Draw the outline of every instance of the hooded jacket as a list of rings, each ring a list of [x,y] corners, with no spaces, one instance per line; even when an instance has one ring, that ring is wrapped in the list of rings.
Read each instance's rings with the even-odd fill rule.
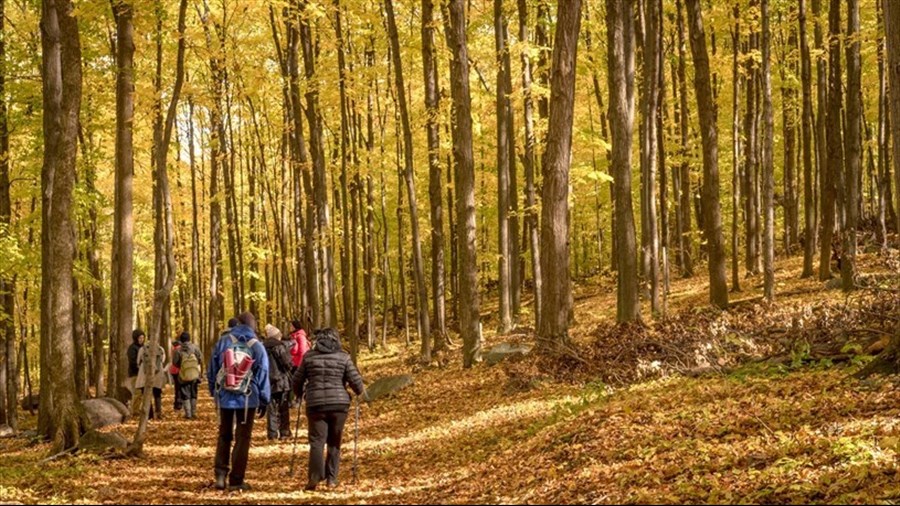
[[[132,378],[137,376],[139,372],[139,366],[138,362],[139,358],[139,354],[143,346],[138,343],[138,338],[133,335],[133,342],[129,347],[127,351],[128,365],[128,377]]]
[[[263,343],[268,355],[270,369],[269,374],[271,389],[272,393],[279,393],[291,391],[291,371],[292,367],[291,358],[286,342],[279,338],[269,337]]]
[[[255,332],[248,325],[238,325],[223,334],[215,347],[208,365],[207,377],[210,394],[216,401],[219,409],[254,409],[262,405],[268,405],[271,398],[271,391],[269,381],[269,363],[266,351],[262,343],[258,341],[251,348],[251,356],[254,361],[251,371],[253,375],[249,397],[226,391],[216,392],[216,381],[218,373],[223,364],[223,355],[230,343],[232,335],[239,341],[247,343],[256,338]]]
[[[306,332],[302,328],[293,332],[290,336],[296,343],[291,349],[292,363],[294,368],[299,367],[305,354],[309,351],[310,347]]]
[[[157,352],[156,363],[152,371],[151,386],[157,389],[161,389],[168,383],[168,379],[164,365],[166,352],[162,346],[157,346]],[[135,388],[144,388],[146,385],[146,374],[151,362],[149,344],[140,348],[140,352],[138,356],[138,365],[139,371],[135,383]]]
[[[340,341],[332,335],[324,334],[317,339],[315,347],[306,354],[293,378],[293,392],[300,398],[306,393],[307,411],[347,410],[351,403],[351,398],[347,390],[348,385],[358,395],[362,395],[365,389],[362,377],[348,354],[341,349]]]

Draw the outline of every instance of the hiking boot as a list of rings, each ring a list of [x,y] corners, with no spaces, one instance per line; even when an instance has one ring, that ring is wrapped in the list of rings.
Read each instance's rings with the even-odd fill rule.
[[[226,486],[226,476],[225,474],[217,473],[216,475],[215,482],[215,486],[216,490],[225,490]]]
[[[327,485],[328,487],[333,489],[338,487],[338,483],[336,479],[328,479],[327,481]]]
[[[305,491],[311,492],[316,490],[317,486],[317,484],[312,482],[309,482],[304,488]]]
[[[240,483],[242,484],[230,485],[229,487],[229,491],[236,492],[234,491],[244,492],[248,492],[252,490],[252,488],[249,484],[245,483]]]

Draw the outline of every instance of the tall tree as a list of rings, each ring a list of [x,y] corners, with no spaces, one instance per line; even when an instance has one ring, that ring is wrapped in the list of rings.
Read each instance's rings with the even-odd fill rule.
[[[700,116],[701,133],[703,148],[703,177],[704,223],[706,239],[708,243],[710,296],[712,304],[723,309],[728,306],[728,296],[725,253],[720,211],[717,132],[713,99],[710,79],[709,62],[699,0],[687,0],[688,21],[695,72],[694,78]]]
[[[885,48],[887,57],[888,79],[890,90],[890,111],[891,127],[890,134],[892,141],[892,156],[894,172],[894,185],[896,202],[895,207],[900,217],[900,3],[888,0],[884,0],[883,4],[886,41]]]
[[[732,291],[740,292],[739,259],[739,247],[740,243],[739,228],[741,185],[741,174],[744,169],[741,163],[740,153],[741,149],[740,118],[740,100],[741,82],[739,60],[741,37],[740,3],[736,1],[733,8],[732,48],[733,52],[732,63],[732,111],[733,115],[732,130],[732,149],[733,153],[732,172],[732,226],[731,230],[732,248]]]
[[[524,154],[523,158],[526,186],[526,198],[525,202],[527,241],[531,250],[534,287],[535,319],[535,328],[539,327],[542,314],[541,302],[543,290],[540,256],[540,250],[538,220],[534,173],[536,165],[534,119],[534,102],[532,92],[532,72],[531,57],[527,48],[521,51],[522,69],[523,107],[525,134]],[[527,44],[529,40],[529,21],[527,0],[517,0],[519,20],[519,41]]]
[[[496,152],[498,187],[498,238],[499,300],[500,322],[499,332],[504,335],[512,329],[512,306],[511,288],[509,212],[510,204],[510,156],[509,145],[512,134],[508,129],[507,115],[511,113],[505,85],[506,80],[504,62],[504,54],[507,50],[505,37],[506,33],[506,18],[504,13],[502,0],[494,0],[494,31],[497,66],[496,97],[495,104],[497,128],[497,139]]]
[[[829,12],[829,68],[826,130],[827,160],[823,166],[820,178],[822,201],[822,228],[821,235],[819,276],[822,281],[831,279],[831,263],[835,225],[835,181],[842,171],[843,158],[842,119],[842,104],[841,37],[840,21],[841,17],[840,0],[831,0]]]
[[[799,0],[798,5],[799,30],[801,57],[802,111],[801,131],[804,189],[804,264],[801,277],[805,278],[810,277],[815,273],[813,265],[817,238],[816,222],[817,215],[813,199],[814,195],[813,138],[812,84],[811,67],[811,59],[807,33],[807,19],[806,0]]]
[[[6,394],[0,398],[0,420],[15,431],[17,427],[18,373],[15,313],[16,283],[14,279],[0,279],[0,356],[3,360],[0,364],[0,391]],[[8,109],[6,97],[6,51],[5,0],[0,0],[0,238],[11,233],[12,215],[10,184]]]
[[[480,360],[481,334],[480,309],[476,239],[476,219],[474,185],[474,163],[472,137],[471,99],[469,81],[469,59],[468,55],[465,4],[465,0],[451,0],[445,12],[445,22],[448,44],[453,57],[451,67],[451,89],[453,100],[453,148],[456,176],[456,204],[459,257],[459,309],[460,331],[463,342],[464,367],[470,367]]]
[[[659,74],[662,63],[661,59],[660,40],[662,33],[659,20],[659,6],[656,0],[648,0],[644,2],[643,58],[642,103],[641,167],[642,171],[641,190],[643,261],[644,275],[649,278],[651,309],[654,315],[661,313],[659,287],[660,283],[659,262],[659,235],[657,218],[658,212],[656,202],[656,179],[659,150],[657,127],[660,113],[660,91]]]
[[[617,321],[622,322],[640,321],[640,307],[637,278],[636,244],[631,185],[631,152],[634,116],[634,32],[631,0],[607,0],[608,48],[611,140],[612,144],[612,170],[615,183],[616,235],[617,253],[614,259],[618,271],[617,292]]]
[[[116,94],[115,203],[111,273],[110,308],[110,343],[107,395],[116,397],[123,401],[127,400],[128,392],[124,388],[128,373],[128,363],[125,351],[130,343],[133,323],[133,252],[134,248],[133,185],[134,170],[133,135],[134,101],[134,50],[133,6],[128,0],[120,0],[113,5],[116,22]]]
[[[762,0],[761,5],[762,31],[762,72],[764,131],[763,130],[762,155],[764,231],[763,238],[764,278],[764,292],[766,300],[770,302],[774,300],[774,154],[774,114],[772,100],[771,67],[771,36],[769,10],[769,0]]]
[[[57,449],[68,449],[77,445],[84,423],[83,413],[75,389],[73,318],[73,267],[75,255],[75,233],[72,212],[72,201],[76,164],[78,120],[82,95],[81,47],[79,29],[73,3],[68,0],[45,0],[42,4],[41,22],[44,148],[42,174],[41,291],[41,351],[40,355],[41,389],[38,424],[38,432],[53,441]]]
[[[681,235],[679,242],[681,246],[681,259],[682,273],[684,277],[693,277],[693,272],[692,241],[691,228],[691,202],[692,188],[689,158],[689,122],[688,97],[686,73],[686,47],[683,13],[681,0],[676,0],[678,45],[678,66],[676,75],[679,85],[679,105],[678,109],[680,113],[679,125],[681,145],[680,147],[681,163],[679,178],[681,185],[679,189],[676,212],[680,211]]]
[[[556,31],[551,71],[551,93],[547,142],[541,165],[543,174],[541,232],[542,272],[548,277],[543,292],[543,314],[539,331],[540,338],[550,344],[564,344],[568,342],[568,330],[571,305],[571,283],[569,275],[568,212],[569,176],[574,108],[577,46],[581,22],[581,0],[574,0],[558,4]]]
[[[861,81],[862,76],[860,46],[860,17],[858,0],[847,0],[848,24],[846,38],[847,86],[847,96],[845,178],[844,183],[846,224],[842,231],[843,239],[843,246],[841,270],[842,276],[842,287],[845,292],[853,290],[856,271],[857,230],[858,215],[859,184],[862,162],[862,139],[861,128],[863,120]]]
[[[419,228],[417,200],[413,162],[413,145],[407,98],[406,94],[397,28],[392,0],[385,0],[385,8],[394,67],[394,74],[399,110],[403,131],[404,176],[409,206],[411,229],[413,245],[413,268],[416,287],[417,307],[421,344],[421,360],[427,364],[431,359],[431,335],[428,302],[428,291],[426,286]]]
[[[429,169],[429,194],[431,230],[431,240],[433,323],[433,346],[435,351],[442,349],[445,344],[446,329],[444,280],[445,276],[444,259],[444,241],[442,195],[443,180],[440,156],[438,71],[434,35],[434,0],[422,0],[422,17],[421,28],[424,83],[425,89],[425,102],[427,118],[427,134]]]

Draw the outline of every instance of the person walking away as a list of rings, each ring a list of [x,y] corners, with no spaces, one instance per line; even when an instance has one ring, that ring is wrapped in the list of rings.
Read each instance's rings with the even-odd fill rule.
[[[189,333],[185,331],[179,337],[179,350],[173,359],[173,363],[178,369],[177,379],[179,387],[176,393],[182,400],[185,419],[192,420],[196,418],[198,391],[202,368],[202,355],[198,347],[191,342]]]
[[[290,397],[292,367],[291,356],[281,331],[268,323],[265,328],[266,338],[264,345],[267,352],[270,368],[270,385],[272,393],[272,402],[267,412],[267,434],[269,441],[281,438],[287,438],[291,437],[290,424]]]
[[[174,400],[173,411],[176,412],[182,410],[182,401],[180,387],[179,374],[180,370],[175,361],[178,356],[181,345],[181,341],[177,338],[172,341],[170,353],[170,364],[168,370],[172,382],[174,387]]]
[[[132,410],[132,414],[136,414],[140,403],[134,402],[135,386],[136,381],[139,371],[138,361],[140,352],[144,344],[145,338],[144,332],[140,329],[134,329],[132,336],[133,341],[126,353],[128,361],[128,377],[124,386],[128,392],[127,396],[123,395],[130,405]]]
[[[310,448],[308,482],[304,490],[314,491],[319,483],[326,480],[329,487],[337,486],[339,469],[342,434],[352,400],[347,390],[348,385],[357,395],[365,395],[364,381],[349,355],[341,349],[339,332],[330,328],[315,331],[315,345],[304,357],[293,378],[293,392],[299,398],[306,394],[308,433]],[[327,463],[324,457],[324,448],[327,444]]]
[[[226,489],[226,479],[231,490],[245,491],[251,488],[244,480],[246,472],[254,418],[254,414],[260,418],[264,417],[271,398],[268,357],[264,347],[257,337],[256,319],[250,312],[239,315],[237,325],[221,337],[214,349],[207,372],[209,390],[219,410],[219,433],[214,467],[215,471],[215,487],[219,490]]]
[[[310,345],[307,333],[303,328],[303,326],[300,320],[294,320],[292,323],[293,330],[290,336],[295,344],[291,348],[292,367],[294,372],[299,367],[305,354],[309,351]]]
[[[150,346],[143,346],[140,351],[138,358],[138,367],[139,371],[135,383],[136,391],[140,392],[140,397],[135,398],[142,399],[145,388],[152,388],[153,404],[150,408],[149,419],[162,420],[162,402],[161,398],[163,389],[167,383],[167,371],[164,366],[165,358],[165,350],[162,346],[157,345],[155,364],[151,364],[150,350]],[[142,401],[135,404],[142,407]],[[147,381],[148,371],[150,376],[149,383]]]

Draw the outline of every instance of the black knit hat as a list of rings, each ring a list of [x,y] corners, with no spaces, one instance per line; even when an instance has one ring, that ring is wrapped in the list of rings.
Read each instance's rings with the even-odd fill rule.
[[[190,341],[190,335],[187,331],[180,333],[179,340],[183,343],[185,343]]]
[[[228,322],[228,328],[233,328],[239,325],[240,322],[239,322],[237,318],[231,318]]]

